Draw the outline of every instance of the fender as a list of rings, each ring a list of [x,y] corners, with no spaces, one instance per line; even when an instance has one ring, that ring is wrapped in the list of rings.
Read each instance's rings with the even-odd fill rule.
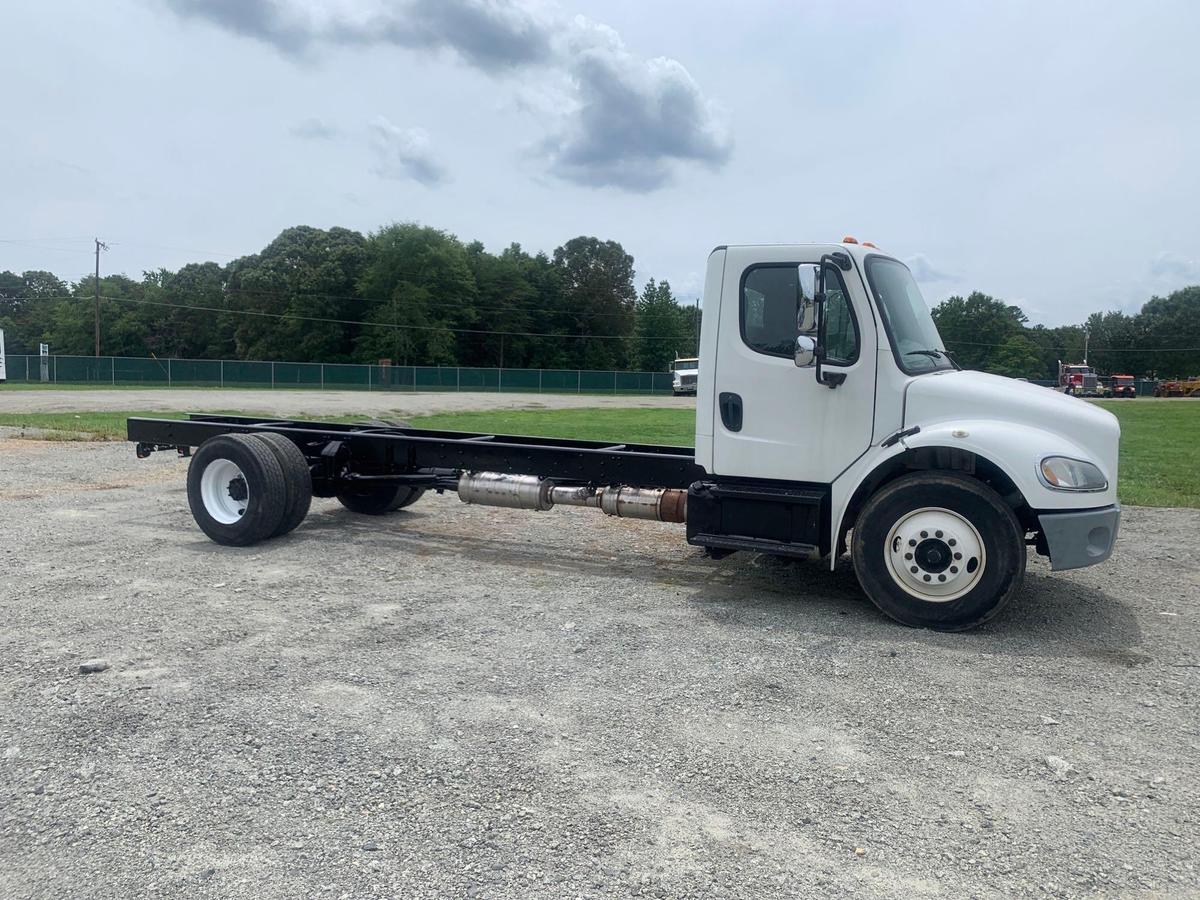
[[[1116,477],[1103,462],[1066,436],[1037,427],[1000,420],[966,419],[921,425],[921,431],[902,439],[891,447],[875,446],[835,480],[832,486],[830,528],[830,546],[835,547],[851,501],[858,489],[891,461],[909,451],[925,448],[943,448],[969,452],[993,465],[1014,484],[1028,506],[1035,510],[1096,508],[1116,503]],[[1105,492],[1074,493],[1047,489],[1039,480],[1038,471],[1041,460],[1048,455],[1061,455],[1091,461],[1101,468],[1110,483]],[[834,552],[831,556],[831,569],[837,560]]]

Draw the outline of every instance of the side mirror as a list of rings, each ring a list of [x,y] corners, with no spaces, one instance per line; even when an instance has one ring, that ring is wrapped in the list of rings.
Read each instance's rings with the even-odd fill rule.
[[[815,334],[817,330],[817,304],[814,298],[803,297],[800,301],[797,317],[797,334]]]
[[[815,365],[817,357],[817,342],[813,337],[806,335],[798,335],[794,350],[794,362],[797,367],[806,368]]]

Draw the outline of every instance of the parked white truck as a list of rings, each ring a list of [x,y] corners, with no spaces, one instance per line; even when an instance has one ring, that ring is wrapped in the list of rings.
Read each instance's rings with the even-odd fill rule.
[[[697,385],[699,365],[699,358],[676,358],[672,365],[672,388],[674,396],[695,395],[697,391]]]
[[[686,523],[688,541],[715,557],[741,550],[836,561],[848,549],[864,592],[884,613],[907,625],[946,630],[968,629],[995,616],[1020,588],[1029,544],[1060,570],[1098,564],[1110,556],[1120,523],[1116,496],[1119,428],[1114,416],[1079,399],[1006,378],[959,370],[945,350],[917,284],[903,262],[848,238],[834,245],[719,246],[707,260],[694,449],[249,418],[197,415],[186,421],[130,419],[129,436],[143,457],[156,450],[198,448],[188,475],[189,502],[199,527],[219,543],[245,545],[288,532],[304,519],[312,495],[335,496],[351,511],[380,515],[414,503],[426,489],[456,491],[463,502],[539,511],[565,505],[591,507],[610,515]]]

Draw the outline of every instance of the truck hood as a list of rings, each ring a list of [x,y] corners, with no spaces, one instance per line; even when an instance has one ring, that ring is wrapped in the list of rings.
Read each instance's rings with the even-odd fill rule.
[[[1114,484],[1117,476],[1117,458],[1120,430],[1116,417],[1095,405],[1055,390],[1008,378],[974,371],[948,371],[916,377],[907,385],[905,396],[905,427],[974,420],[1010,423],[1016,427],[1031,427],[1062,437],[1065,443],[1079,448],[1088,460],[1099,463]]]

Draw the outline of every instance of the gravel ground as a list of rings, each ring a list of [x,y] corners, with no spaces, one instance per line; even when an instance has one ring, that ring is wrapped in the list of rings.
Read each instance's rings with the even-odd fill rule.
[[[469,410],[604,407],[667,407],[694,408],[695,397],[609,395],[599,394],[559,394],[442,392],[420,393],[342,391],[203,389],[23,390],[0,390],[0,412],[162,411],[235,410],[281,416],[366,414],[377,415],[388,413],[401,416]]]
[[[139,463],[125,444],[56,445],[0,438],[0,583],[5,621],[0,637],[0,889],[2,897],[733,897],[1196,896],[1200,794],[1197,510],[1128,509],[1115,559],[1104,567],[1053,576],[1034,560],[1021,598],[990,627],[963,636],[910,631],[883,619],[859,594],[851,571],[742,555],[711,563],[685,544],[676,526],[610,520],[587,509],[535,514],[465,507],[451,495],[427,498],[385,521],[354,517],[332,501],[315,501],[312,517],[288,538],[252,549],[218,548],[192,525],[183,488],[185,463],[164,453]]]

